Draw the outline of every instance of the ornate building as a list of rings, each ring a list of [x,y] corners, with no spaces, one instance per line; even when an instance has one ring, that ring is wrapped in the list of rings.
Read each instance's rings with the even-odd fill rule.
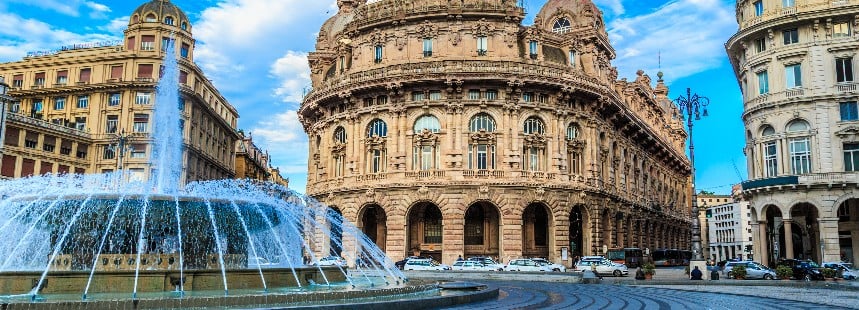
[[[853,70],[859,49],[859,0],[805,0],[789,1],[767,0],[758,1],[742,0],[735,4],[739,30],[725,45],[743,94],[744,104],[743,120],[746,128],[746,153],[750,180],[742,184],[743,192],[750,202],[755,247],[764,264],[773,264],[780,258],[811,259],[817,261],[855,261],[859,256],[859,161],[859,116],[857,112],[858,88]]]
[[[47,173],[95,173],[108,172],[123,167],[131,178],[146,179],[156,167],[150,164],[148,158],[152,151],[150,133],[153,122],[155,91],[168,42],[173,38],[179,62],[180,100],[177,105],[181,109],[185,142],[185,181],[230,178],[235,174],[235,143],[239,138],[236,128],[238,113],[219,93],[194,62],[194,42],[191,25],[185,13],[167,0],[153,0],[132,11],[122,44],[94,44],[70,46],[54,51],[33,54],[20,61],[0,64],[0,74],[12,87],[9,94],[18,100],[7,105],[8,119],[2,150],[2,177],[14,178]],[[119,137],[125,137],[128,143],[119,144]]]
[[[260,148],[254,143],[251,135],[246,136],[240,131],[241,138],[236,144],[236,161],[235,165],[236,169],[235,178],[240,179],[250,179],[262,181],[266,181],[288,187],[289,180],[282,177],[278,169],[271,166],[270,157],[268,153]]]
[[[492,255],[505,260],[522,256],[543,257],[570,265],[574,256],[601,254],[609,247],[686,248],[690,245],[689,163],[684,154],[685,130],[661,80],[654,90],[649,77],[640,71],[635,81],[617,80],[617,71],[609,64],[616,54],[610,46],[600,10],[588,0],[549,0],[529,27],[521,24],[526,12],[511,0],[418,0],[338,1],[339,12],[322,26],[315,50],[309,56],[314,90],[306,96],[298,114],[311,141],[307,192],[353,222],[393,258],[424,254],[448,263],[460,256]],[[317,250],[341,253],[339,235],[334,228],[332,240]],[[355,255],[348,250],[341,254],[348,257]],[[341,240],[347,247],[355,241]]]

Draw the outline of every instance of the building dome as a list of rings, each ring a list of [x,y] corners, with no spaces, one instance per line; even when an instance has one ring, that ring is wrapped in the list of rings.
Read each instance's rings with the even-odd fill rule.
[[[559,33],[566,33],[581,29],[594,29],[600,33],[605,33],[605,28],[602,13],[592,1],[588,0],[549,0],[542,8],[535,18],[535,26],[544,30]]]
[[[140,6],[131,14],[131,18],[129,24],[136,24],[140,22],[158,22],[180,27],[184,30],[190,31],[190,24],[187,15],[177,6],[172,3],[168,0],[152,0]]]

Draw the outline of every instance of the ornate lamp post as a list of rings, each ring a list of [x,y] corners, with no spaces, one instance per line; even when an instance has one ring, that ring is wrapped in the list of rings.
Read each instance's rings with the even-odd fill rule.
[[[707,107],[709,104],[709,98],[690,93],[691,89],[687,87],[687,96],[681,96],[674,100],[678,106],[680,110],[681,117],[686,120],[689,131],[689,146],[691,167],[692,197],[692,208],[691,212],[692,218],[692,243],[693,261],[703,261],[701,245],[700,225],[698,220],[699,212],[697,204],[697,195],[695,187],[695,168],[693,134],[693,120],[700,120],[702,115],[705,117],[708,116]]]
[[[114,143],[109,146],[114,150],[117,160],[117,171],[121,174],[123,173],[123,169],[125,153],[130,149],[128,144],[136,136],[132,133],[133,134],[126,133],[124,129],[121,129],[119,133],[115,133],[113,138]]]

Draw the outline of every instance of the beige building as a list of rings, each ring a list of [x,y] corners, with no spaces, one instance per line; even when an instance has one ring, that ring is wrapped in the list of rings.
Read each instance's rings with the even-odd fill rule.
[[[268,153],[257,146],[253,141],[253,137],[250,135],[245,136],[241,131],[241,138],[236,144],[236,149],[235,178],[240,179],[249,179],[269,182],[281,185],[288,188],[288,179],[283,178],[278,169],[271,166],[270,157]]]
[[[359,1],[339,0],[339,12],[321,27],[315,50],[309,56],[313,85],[298,113],[311,142],[307,194],[333,207],[354,223],[392,258],[426,254],[449,264],[459,256],[493,255],[505,261],[522,256],[543,257],[570,265],[575,256],[603,254],[606,248],[624,247],[657,248],[690,248],[689,163],[683,151],[687,134],[661,80],[653,88],[651,79],[641,71],[634,81],[619,79],[610,61],[616,56],[607,36],[601,12],[588,0],[549,0],[529,27],[521,24],[525,9],[508,0],[471,0]],[[317,245],[318,252],[336,252],[354,258],[354,240],[343,240],[347,251],[343,251],[336,229],[329,243]]]
[[[743,193],[749,199],[754,236],[754,249],[760,249],[761,259],[766,265],[782,258],[812,259],[818,262],[846,260],[855,261],[859,256],[859,145],[859,114],[857,110],[859,91],[854,69],[859,49],[859,0],[804,0],[788,1],[774,0],[752,1],[737,1],[737,18],[741,29],[725,44],[744,97],[744,121],[746,129],[748,168],[750,181],[743,183]]]
[[[165,55],[166,44],[172,35],[175,39],[175,50],[179,60],[180,100],[176,105],[181,109],[185,143],[184,166],[186,170],[183,182],[212,179],[233,178],[235,169],[235,143],[239,138],[236,128],[238,114],[193,62],[195,41],[192,36],[192,28],[185,13],[167,0],[153,0],[132,11],[123,42],[74,45],[51,51],[34,53],[20,61],[0,64],[0,75],[13,87],[9,93],[18,101],[7,105],[8,121],[3,144],[2,177],[15,178],[48,173],[93,173],[110,172],[122,167],[131,178],[147,179],[155,168],[148,159],[153,149],[150,135],[154,120],[155,87],[159,80],[159,71]],[[124,148],[119,147],[119,136],[128,138]]]
[[[727,195],[721,195],[707,194],[702,191],[697,194],[697,205],[699,208],[699,212],[698,216],[701,238],[702,256],[706,259],[711,259],[709,220],[711,219],[708,214],[712,215],[712,210],[708,211],[709,208],[718,204],[731,202],[731,196]]]

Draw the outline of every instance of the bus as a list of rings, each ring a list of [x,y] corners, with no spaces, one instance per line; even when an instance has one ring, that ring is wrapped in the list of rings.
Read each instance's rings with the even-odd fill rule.
[[[617,248],[608,250],[606,254],[606,258],[616,263],[625,264],[627,267],[634,268],[641,266],[643,261],[643,251],[638,248]]]
[[[681,266],[688,265],[692,257],[692,252],[688,250],[668,249],[658,249],[652,252],[652,260],[655,266]]]

